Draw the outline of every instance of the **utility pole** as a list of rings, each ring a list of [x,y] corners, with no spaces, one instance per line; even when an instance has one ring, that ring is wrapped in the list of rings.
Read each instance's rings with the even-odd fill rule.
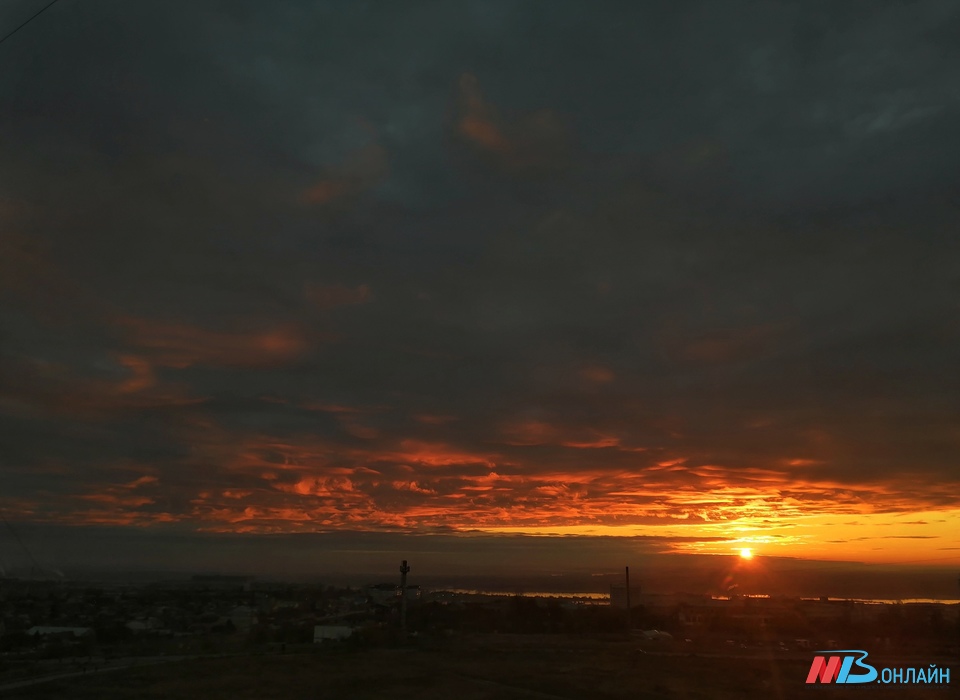
[[[630,578],[629,566],[625,566],[626,600],[626,623],[628,636],[631,632],[632,627],[631,614],[631,601]]]
[[[406,560],[403,560],[400,568],[401,578],[401,599],[400,604],[401,630],[404,637],[406,634],[406,618],[407,574],[410,570]]]

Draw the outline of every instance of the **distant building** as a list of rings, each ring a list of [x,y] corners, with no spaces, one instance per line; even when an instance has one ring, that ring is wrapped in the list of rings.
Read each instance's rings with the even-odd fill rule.
[[[154,617],[146,620],[134,620],[126,623],[125,627],[132,632],[139,633],[151,631],[160,626],[158,622]]]
[[[238,606],[229,613],[228,617],[237,631],[245,632],[250,630],[253,625],[257,624],[258,618],[255,609],[248,606]]]
[[[779,620],[783,622],[790,620],[798,622],[803,618],[792,608],[780,601],[761,597],[756,598],[736,596],[730,599],[701,597],[699,600],[693,599],[680,605],[677,613],[678,621],[687,628],[710,627],[716,624],[724,626],[733,626],[742,629],[765,629]]]
[[[338,625],[316,625],[314,628],[314,643],[321,643],[326,640],[341,640],[349,638],[353,633],[354,629],[353,627]]]
[[[35,626],[30,628],[26,633],[30,636],[35,636],[61,638],[87,638],[91,637],[95,634],[92,629],[88,627],[69,627],[47,626]]]
[[[673,640],[673,635],[665,631],[654,629],[649,629],[647,630],[639,630],[641,631],[634,630],[634,634],[639,633],[644,639],[657,641],[664,640]]]
[[[250,591],[253,585],[253,581],[252,577],[235,575],[193,575],[190,582],[192,587],[208,590],[229,591]]]
[[[366,590],[367,596],[372,603],[379,605],[390,605],[399,603],[401,595],[401,586],[387,583],[382,583],[368,586]],[[421,596],[421,591],[420,586],[409,585],[406,587],[408,603],[414,601],[419,600]]]

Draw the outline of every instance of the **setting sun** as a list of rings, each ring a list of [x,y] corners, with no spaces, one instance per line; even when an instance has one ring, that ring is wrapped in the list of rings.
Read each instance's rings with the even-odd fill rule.
[[[742,548],[739,550],[739,554],[742,559],[748,560],[753,558],[753,553],[751,548]]]

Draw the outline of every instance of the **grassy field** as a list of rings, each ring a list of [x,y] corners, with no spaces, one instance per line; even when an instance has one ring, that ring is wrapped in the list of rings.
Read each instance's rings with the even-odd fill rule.
[[[326,649],[319,652],[192,660],[56,681],[4,693],[3,698],[102,700],[173,698],[194,700],[290,698],[460,700],[539,698],[562,698],[567,700],[673,698],[695,699],[772,698],[786,700],[815,697],[819,700],[848,697],[863,691],[872,699],[908,698],[945,700],[954,697],[959,680],[948,686],[872,686],[868,688],[807,686],[804,682],[811,658],[800,656],[709,657],[677,653],[638,652],[638,643],[614,639],[529,635],[486,635],[461,637],[439,643],[406,648],[346,651]]]

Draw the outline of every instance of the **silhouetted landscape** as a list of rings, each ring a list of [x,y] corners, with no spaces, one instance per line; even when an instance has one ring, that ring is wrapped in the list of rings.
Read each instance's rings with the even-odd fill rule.
[[[471,697],[625,698],[630,697],[735,697],[745,692],[774,693],[781,697],[799,697],[813,657],[818,649],[872,649],[872,661],[885,660],[897,666],[951,669],[960,653],[960,601],[886,601],[756,595],[646,593],[634,574],[629,600],[624,576],[609,575],[608,593],[525,592],[520,580],[500,582],[501,591],[425,588],[414,577],[353,587],[263,580],[241,575],[141,576],[136,584],[117,575],[111,583],[7,578],[0,580],[0,691],[16,697],[219,697],[378,697],[387,686],[403,697],[440,697],[453,691]],[[943,691],[938,682],[935,688],[910,688],[912,698]]]

